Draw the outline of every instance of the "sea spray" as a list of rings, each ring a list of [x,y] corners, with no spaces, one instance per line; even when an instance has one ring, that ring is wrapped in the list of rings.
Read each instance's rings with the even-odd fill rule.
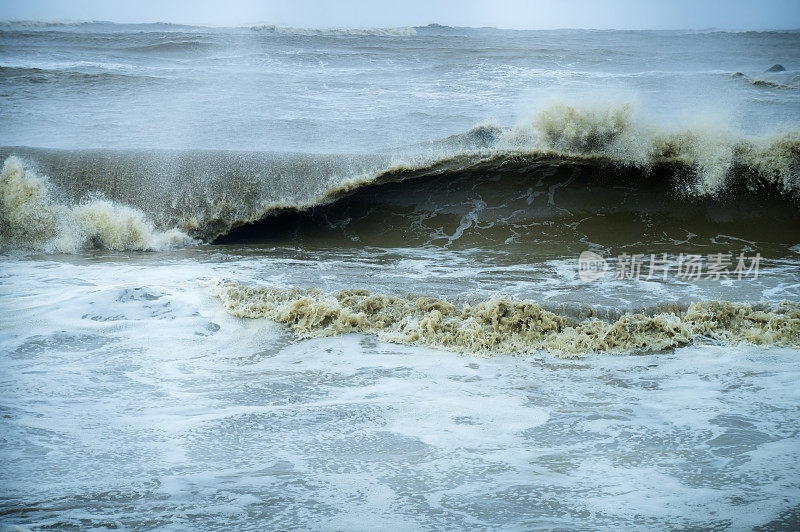
[[[70,205],[59,202],[48,179],[26,168],[20,159],[12,156],[5,160],[0,177],[0,241],[5,248],[22,248],[48,252],[72,253],[89,248],[100,248],[120,251],[125,250],[163,250],[192,243],[193,239],[177,229],[161,231],[139,210],[96,196],[88,196],[81,203]]]

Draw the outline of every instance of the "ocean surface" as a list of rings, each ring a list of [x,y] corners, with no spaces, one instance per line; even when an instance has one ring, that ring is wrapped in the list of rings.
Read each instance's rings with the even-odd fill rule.
[[[217,28],[154,24],[4,22],[0,32],[0,526],[32,529],[639,530],[648,529],[799,530],[800,510],[800,32],[665,31],[524,31],[438,26],[369,29]]]

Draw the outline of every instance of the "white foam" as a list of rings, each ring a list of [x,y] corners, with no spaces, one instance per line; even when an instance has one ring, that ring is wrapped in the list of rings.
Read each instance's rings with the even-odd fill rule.
[[[194,240],[178,229],[158,230],[142,211],[101,198],[88,196],[82,203],[72,205],[66,202],[59,202],[55,191],[47,178],[39,175],[27,168],[19,158],[13,156],[6,159],[0,177],[0,240],[4,247],[30,249],[48,252],[75,252],[82,249],[96,247],[114,250],[163,250],[192,244]]]

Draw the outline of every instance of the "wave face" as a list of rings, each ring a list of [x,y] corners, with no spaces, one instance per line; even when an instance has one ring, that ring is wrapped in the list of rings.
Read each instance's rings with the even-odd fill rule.
[[[498,298],[469,305],[460,305],[433,297],[395,297],[358,290],[329,295],[313,290],[249,287],[234,283],[211,282],[206,285],[211,293],[220,298],[229,314],[245,318],[265,318],[285,324],[301,338],[336,335],[352,332],[373,334],[383,341],[479,354],[513,353],[528,354],[544,350],[560,357],[568,358],[594,353],[619,353],[655,351],[709,341],[727,345],[742,343],[800,348],[800,303],[784,303],[768,307],[717,301],[694,303],[683,309],[649,315],[625,313],[613,321],[591,318],[580,321],[552,312],[533,302]]]
[[[577,220],[617,217],[624,232],[638,231],[643,218],[647,227],[659,227],[669,220],[685,220],[697,232],[712,223],[763,239],[766,233],[753,228],[753,222],[768,223],[770,236],[794,245],[800,190],[800,134],[795,132],[754,140],[701,131],[656,132],[636,122],[629,106],[592,111],[559,104],[542,111],[530,123],[507,129],[484,125],[459,135],[389,153],[357,156],[215,151],[66,151],[7,148],[0,151],[7,158],[4,186],[7,190],[26,176],[47,176],[58,195],[71,205],[83,205],[97,196],[137,209],[161,231],[174,231],[208,242],[276,238],[276,232],[337,233],[363,243],[388,238],[415,244],[499,245],[530,238],[547,223],[562,228]],[[20,239],[27,233],[11,231]],[[33,195],[32,201],[48,201]]]

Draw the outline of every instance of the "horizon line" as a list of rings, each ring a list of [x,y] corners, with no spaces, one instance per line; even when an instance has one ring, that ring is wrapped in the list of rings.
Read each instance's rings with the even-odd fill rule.
[[[435,27],[457,29],[491,29],[505,31],[553,31],[574,30],[597,31],[686,31],[709,32],[751,32],[782,31],[787,32],[800,31],[800,27],[767,27],[749,28],[739,27],[735,28],[709,27],[674,27],[664,28],[642,27],[618,27],[612,28],[590,27],[558,27],[536,28],[519,28],[492,26],[464,26],[443,24],[436,22],[418,25],[384,26],[347,25],[329,26],[308,26],[288,25],[264,21],[259,21],[238,25],[222,25],[199,22],[174,22],[162,20],[149,21],[123,22],[110,20],[52,19],[16,19],[0,19],[0,24],[10,25],[17,24],[34,24],[59,26],[98,24],[110,24],[123,26],[144,25],[164,25],[221,29],[252,29],[258,27],[270,27],[290,29],[319,30],[331,30],[342,29],[355,30],[378,29],[424,28]]]

